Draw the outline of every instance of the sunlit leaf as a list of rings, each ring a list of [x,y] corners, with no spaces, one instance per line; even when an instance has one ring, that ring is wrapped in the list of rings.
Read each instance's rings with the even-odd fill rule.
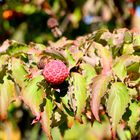
[[[28,46],[28,47],[35,48],[37,50],[43,51],[46,50],[46,46],[42,44],[36,43],[31,42]]]
[[[137,34],[133,36],[133,43],[135,51],[134,54],[136,55],[140,55],[140,35],[138,34]]]
[[[75,116],[77,120],[81,121],[81,114],[84,109],[86,104],[87,94],[86,95],[87,91],[86,86],[86,81],[84,77],[80,74],[75,72],[72,73],[72,74],[74,89],[74,94],[76,101],[76,112]]]
[[[119,61],[119,62],[115,64],[113,68],[113,72],[123,81],[127,75],[127,71],[125,65],[122,61]]]
[[[132,63],[136,62],[140,62],[140,57],[139,56],[129,55],[124,55],[120,57],[116,60],[116,62],[113,66],[113,70],[114,74],[118,76],[121,81],[122,79],[122,81],[126,78],[127,74],[127,69],[126,69],[128,65],[129,67]]]
[[[94,32],[89,38],[89,39],[93,39],[98,42],[100,41],[100,38],[102,35],[103,34],[106,32],[108,32],[108,29],[104,29],[106,28],[102,29],[101,29]]]
[[[74,122],[74,114],[71,108],[70,107],[69,103],[69,99],[67,95],[65,95],[62,99],[62,103],[63,107],[62,105],[62,110],[67,116],[67,124],[69,128],[71,128]]]
[[[80,59],[82,58],[83,54],[83,53],[80,49],[79,51],[79,47],[75,45],[70,45],[72,46],[69,46],[65,49],[66,57],[69,63],[69,67],[71,68],[75,66],[79,60]]]
[[[134,98],[138,97],[138,90],[137,92],[136,88],[128,88],[130,97]]]
[[[3,78],[6,74],[8,62],[9,56],[7,55],[1,55],[0,58],[0,83],[3,83]]]
[[[134,51],[133,44],[125,44],[123,45],[123,49],[122,53],[125,54],[133,54]]]
[[[125,43],[131,43],[133,38],[131,33],[128,31],[126,31],[125,34],[124,39]]]
[[[53,127],[51,131],[52,133],[53,140],[60,140],[62,137],[62,135],[61,135],[59,127],[54,127],[54,129]],[[48,140],[46,137],[45,132],[41,137],[41,139],[39,140]]]
[[[47,50],[43,52],[43,56],[50,56],[54,59],[59,59],[66,62],[66,60],[64,56],[59,52],[55,50],[52,49],[52,50],[47,49]]]
[[[112,65],[112,56],[109,50],[105,47],[104,47],[100,44],[94,42],[93,44],[94,46],[98,51],[97,52],[100,57],[101,57],[101,63],[103,70],[102,69],[102,74],[106,74],[105,75],[109,73],[111,69]]]
[[[120,123],[117,127],[117,134],[120,139],[121,140],[128,140],[126,133],[124,129],[121,125]],[[130,133],[130,132],[129,131],[129,133]]]
[[[42,126],[42,128],[47,136],[49,140],[52,140],[51,129],[51,125],[52,121],[51,121],[53,110],[53,103],[50,99],[46,98],[46,106],[45,104],[44,110],[41,114],[41,118],[40,122]]]
[[[6,65],[9,58],[9,56],[7,55],[1,55],[0,58],[0,72],[5,64]]]
[[[111,77],[109,76],[99,75],[93,78],[93,80],[92,87],[91,85],[92,93],[91,101],[90,103],[92,112],[95,117],[98,121],[100,121],[99,114],[98,115],[100,103],[102,97],[106,94],[107,88],[108,85],[110,80],[111,80]]]
[[[22,87],[22,88],[26,86],[28,82],[27,79],[27,77],[26,77],[28,73],[27,72],[24,67],[23,63],[18,59],[14,58],[12,58],[12,63],[11,61],[12,65],[11,69],[12,71],[12,76],[17,84],[21,87]]]
[[[49,44],[51,48],[58,50],[60,50],[67,45],[69,45],[73,43],[73,41],[71,40],[67,40],[67,38],[65,37],[63,37],[61,38],[55,42],[49,41]]]
[[[12,56],[20,53],[27,53],[29,49],[29,48],[26,44],[22,44],[15,42],[13,42],[8,48],[6,51],[6,53]]]
[[[5,76],[4,77],[4,83],[2,84],[0,84],[0,120],[5,119],[6,119],[8,111],[8,109],[10,102],[14,100],[15,98],[16,100],[16,93],[14,83],[10,80],[9,80],[7,75]]]
[[[114,136],[115,134],[115,132],[118,124],[127,107],[130,100],[130,98],[128,94],[128,90],[126,86],[123,83],[119,82],[115,82],[117,83],[113,83],[110,90],[109,95],[109,97],[107,101],[107,111],[109,115],[112,119],[112,129]]]
[[[39,87],[39,83],[45,78],[43,76],[39,75],[37,76],[29,81],[28,80],[28,84],[23,88],[22,87],[21,94],[21,98],[24,102],[31,110],[33,114],[37,117],[41,116],[40,115],[41,109],[40,111],[40,106],[43,102],[43,98],[45,97],[45,93],[43,88],[40,85]]]
[[[132,134],[136,134],[137,130],[136,131],[136,126],[138,122],[139,120],[140,122],[140,104],[136,102],[131,102],[130,106],[129,107],[129,108],[131,112],[131,116],[129,117],[128,126],[129,126],[132,133]]]
[[[135,72],[139,72],[140,74],[140,63],[139,62],[135,62],[137,63],[134,63],[131,65],[127,67],[127,71],[129,72],[133,72],[131,71]]]
[[[76,65],[76,62],[73,57],[69,50],[68,49],[64,52],[66,52],[66,56],[68,60],[70,66],[73,67]]]
[[[133,45],[136,46],[140,46],[140,35],[134,35],[133,40]]]
[[[95,70],[94,67],[89,64],[85,63],[83,63],[79,66],[81,67],[83,71],[83,75],[84,75],[86,79],[87,85],[91,83],[94,76],[95,77],[97,75]]]
[[[122,29],[118,29],[114,30],[113,35],[112,33],[113,45],[114,45],[119,48],[121,47],[121,44],[123,44],[125,36],[125,34],[128,29],[124,28],[120,28]]]
[[[64,112],[64,109],[60,108],[62,109],[59,108],[57,108],[53,110],[53,114],[51,119],[52,121],[51,126],[52,128],[55,127],[63,125],[64,122],[65,124],[67,120],[67,116]]]
[[[10,127],[5,126],[7,133],[4,132],[1,126],[5,122],[6,117],[12,119],[16,117],[16,121],[20,126],[26,110],[22,110],[22,103],[29,108],[30,112],[36,117],[32,123],[40,122],[43,130],[48,138],[40,136],[40,127],[34,130],[35,135],[30,137],[32,139],[68,139],[86,140],[101,139],[111,139],[111,131],[114,139],[117,131],[117,138],[120,139],[133,139],[139,133],[140,119],[140,106],[139,101],[140,97],[139,93],[140,89],[140,50],[140,36],[138,33],[130,32],[127,28],[117,29],[112,33],[107,29],[103,29],[93,32],[92,34],[79,37],[75,40],[69,40],[65,37],[61,37],[57,42],[47,41],[44,37],[51,39],[50,33],[36,36],[34,40],[42,42],[44,40],[47,45],[37,44],[32,42],[27,45],[11,40],[13,41],[6,40],[0,47],[0,119],[4,120],[0,125],[0,135],[2,134],[7,140],[8,132],[11,139],[12,137],[9,130],[15,134]],[[69,76],[64,83],[57,85],[49,84],[43,77],[42,72],[44,65],[53,59],[59,59],[65,63],[68,67],[70,72]],[[68,18],[75,27],[78,27],[79,18],[81,21],[81,10],[78,8],[71,13]],[[10,29],[10,23],[13,21],[5,20],[4,25],[5,29]],[[10,103],[15,100],[17,95],[19,95],[20,103],[14,104],[16,103]],[[49,29],[53,32],[57,31],[59,27],[56,24],[56,27]],[[54,2],[53,7],[59,10],[58,2]],[[46,2],[43,5],[43,10],[47,11],[46,6],[50,3]],[[29,136],[29,134],[23,133],[23,139]],[[15,35],[18,35],[19,30],[17,30]],[[68,21],[64,18],[64,23]],[[52,128],[54,128],[53,134],[52,132]],[[76,18],[78,15],[78,21]],[[62,24],[62,30],[64,30]],[[42,41],[42,35],[44,39]],[[12,12],[16,11],[10,10]]]
[[[24,53],[29,54],[38,54],[42,51],[46,49],[46,48],[45,46],[41,44],[31,43],[28,45],[17,42],[13,40],[12,41],[6,40],[8,41],[5,41],[1,47],[0,52],[2,54],[7,54],[11,56],[18,56]]]

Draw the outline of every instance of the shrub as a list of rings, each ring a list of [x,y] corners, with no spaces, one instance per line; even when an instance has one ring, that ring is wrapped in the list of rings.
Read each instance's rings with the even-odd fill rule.
[[[4,121],[7,118],[8,108],[12,101],[21,99],[24,104],[28,106],[29,109],[36,118],[33,120],[32,125],[33,124],[39,121],[42,127],[49,140],[53,139],[51,132],[51,129],[55,127],[59,127],[62,136],[64,136],[64,132],[69,130],[73,125],[77,124],[79,130],[75,129],[76,131],[80,131],[81,127],[85,128],[86,126],[93,127],[88,125],[97,121],[101,123],[106,119],[108,120],[110,131],[114,140],[117,132],[117,137],[121,138],[124,137],[131,139],[130,137],[137,138],[140,130],[139,126],[140,118],[140,39],[140,34],[137,32],[132,30],[122,29],[114,30],[112,34],[106,29],[102,29],[85,36],[79,37],[75,40],[69,40],[64,37],[60,38],[57,42],[49,42],[47,47],[41,44],[37,44],[32,42],[28,45],[11,40],[6,40],[0,48],[0,105],[1,103],[0,112],[0,119]],[[60,60],[67,65],[70,73],[66,80],[62,83],[58,85],[54,85],[46,81],[42,75],[43,67],[49,60]],[[127,132],[131,132],[131,136],[127,136]],[[108,137],[102,132],[103,138]],[[62,128],[62,124],[66,126]]]

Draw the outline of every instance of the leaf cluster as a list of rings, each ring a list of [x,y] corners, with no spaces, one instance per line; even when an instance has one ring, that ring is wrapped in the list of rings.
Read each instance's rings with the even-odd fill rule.
[[[39,121],[49,140],[54,139],[51,133],[51,129],[55,127],[62,127],[62,124],[66,124],[66,130],[74,125],[75,121],[82,124],[92,123],[96,120],[101,123],[104,115],[109,119],[113,139],[115,139],[117,132],[117,137],[121,137],[123,134],[126,139],[127,137],[124,132],[121,136],[120,132],[127,131],[131,132],[133,138],[139,135],[139,129],[138,123],[140,120],[140,101],[139,103],[140,95],[140,34],[137,32],[132,30],[122,29],[114,30],[112,34],[106,29],[102,29],[85,36],[79,37],[74,40],[69,40],[63,37],[56,42],[49,42],[47,47],[41,44],[31,43],[27,45],[11,40],[6,40],[0,48],[0,119],[3,120],[7,118],[8,112],[8,106],[15,100],[22,100],[36,118],[33,120],[32,125],[33,124]],[[51,59],[59,59],[65,63],[69,69],[70,74],[66,81],[60,85],[53,86],[45,80],[42,74],[42,68],[38,67],[42,63],[42,58]],[[63,137],[65,131],[61,129],[62,135]],[[131,112],[129,116],[129,112]]]

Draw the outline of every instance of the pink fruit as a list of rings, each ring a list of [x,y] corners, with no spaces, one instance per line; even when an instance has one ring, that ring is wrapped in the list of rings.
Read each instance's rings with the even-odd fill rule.
[[[58,85],[64,82],[64,80],[68,77],[69,73],[69,71],[65,64],[61,61],[59,60],[54,60],[50,61],[51,62],[45,64],[45,66],[43,70],[43,74],[46,80],[52,84],[54,85]]]

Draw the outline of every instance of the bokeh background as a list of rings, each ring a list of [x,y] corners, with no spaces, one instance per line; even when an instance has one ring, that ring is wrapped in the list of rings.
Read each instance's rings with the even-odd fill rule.
[[[116,28],[124,28],[140,30],[140,0],[0,0],[0,44],[7,39],[12,39],[20,42],[27,43],[31,42],[42,43],[46,45],[48,44],[48,41],[57,41],[61,36],[65,36],[69,39],[74,39],[79,36],[85,35],[99,29],[104,28],[108,28],[111,32]],[[46,136],[43,133],[39,124],[31,125],[32,120],[34,119],[34,116],[29,112],[27,107],[22,104],[23,103],[19,101],[10,105],[9,109],[8,120],[2,123],[0,121],[0,140],[47,140]],[[81,127],[79,124],[75,123],[72,129],[67,131],[65,134],[65,140],[94,140],[107,139],[111,138],[111,134],[109,132],[109,120],[105,117],[101,119],[105,121],[101,124],[95,121],[91,129],[90,123]],[[61,136],[58,128],[53,128],[52,132],[55,140],[60,140]],[[123,136],[123,132],[120,132],[120,137]],[[125,132],[129,136],[129,132]]]
[[[59,32],[59,30],[63,33],[62,34],[70,39],[74,39],[78,36],[84,35],[98,29],[103,28],[108,28],[111,32],[115,28],[123,28],[125,27],[130,29],[136,27],[140,29],[140,0],[0,0],[0,44],[7,38],[14,39],[18,41],[27,43],[32,41],[45,44],[49,40],[55,41],[55,40],[59,39],[52,34],[52,30],[47,25],[49,18],[55,18],[59,24],[59,28],[56,32]]]

